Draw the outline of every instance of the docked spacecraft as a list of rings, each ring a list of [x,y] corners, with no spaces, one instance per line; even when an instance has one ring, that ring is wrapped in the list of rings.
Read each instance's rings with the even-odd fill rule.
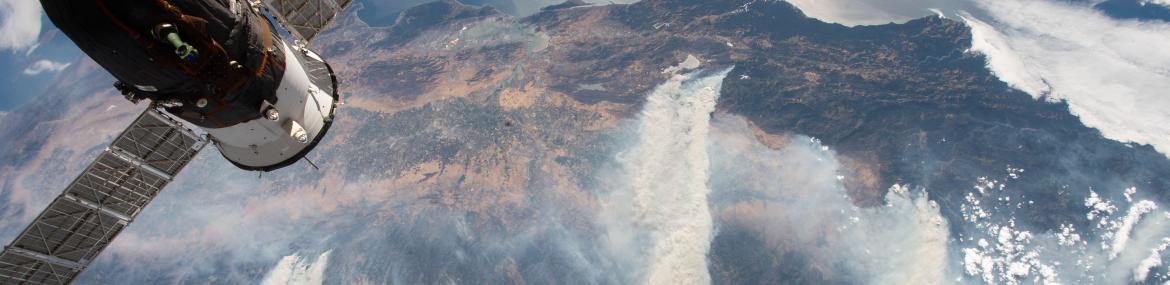
[[[305,46],[334,18],[349,5],[351,0],[40,0],[51,21],[95,61],[116,78],[115,86],[130,102],[149,101],[151,105],[123,131],[0,254],[0,284],[67,284],[73,281],[209,142],[215,144],[225,158],[245,170],[269,171],[295,163],[313,149],[331,125],[338,104],[337,81],[328,63]],[[176,117],[206,131],[204,135],[185,127]]]
[[[143,1],[109,0],[78,1],[74,0],[40,0],[49,19],[82,50],[117,79],[115,86],[131,101],[149,100],[151,104],[205,130],[224,157],[242,169],[267,171],[286,166],[305,156],[320,140],[330,127],[338,100],[336,80],[328,64],[305,46],[349,1],[270,1],[266,3],[237,0],[149,0]],[[267,16],[276,18],[294,38],[295,42],[286,42]]]

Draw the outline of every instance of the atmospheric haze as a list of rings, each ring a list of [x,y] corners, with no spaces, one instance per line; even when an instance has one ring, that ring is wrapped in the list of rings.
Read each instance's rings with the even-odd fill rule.
[[[633,143],[616,157],[620,169],[610,181],[618,181],[604,203],[600,219],[607,229],[607,246],[611,255],[622,267],[633,268],[626,280],[648,284],[710,284],[708,256],[712,239],[719,226],[713,222],[712,211],[719,211],[728,219],[750,219],[756,230],[784,248],[794,250],[838,271],[880,284],[937,283],[946,280],[944,264],[948,261],[946,224],[935,205],[919,192],[914,192],[903,186],[894,186],[887,206],[865,209],[854,206],[841,184],[839,165],[832,153],[814,139],[798,136],[776,149],[763,145],[744,119],[728,115],[712,115],[721,85],[728,71],[676,73],[697,68],[699,61],[692,56],[681,64],[664,71],[675,75],[648,95],[644,108],[627,128],[632,129]],[[709,195],[722,197],[717,201],[709,200]],[[721,201],[750,201],[735,204]],[[751,211],[762,205],[762,212]]]
[[[745,119],[732,116],[717,116],[714,123],[709,154],[712,160],[711,187],[719,202],[714,204],[725,220],[749,227],[764,236],[776,255],[795,253],[801,255],[815,268],[823,268],[821,274],[828,276],[851,276],[855,280],[835,280],[849,282],[867,282],[871,284],[940,284],[948,280],[946,265],[949,261],[947,224],[934,203],[928,200],[924,192],[901,185],[891,186],[885,205],[864,209],[853,204],[843,185],[844,173],[833,151],[822,145],[816,139],[797,135],[788,137],[779,145],[764,145]]]
[[[1170,278],[1165,260],[1170,252],[1170,212],[1156,202],[1155,189],[1130,188],[1079,190],[1054,189],[1084,209],[1067,209],[1086,223],[1069,222],[1056,229],[1035,229],[1020,212],[1034,204],[1011,191],[1013,180],[1032,179],[1025,170],[1007,166],[1002,177],[970,177],[975,183],[964,189],[925,189],[916,185],[879,185],[886,190],[883,204],[871,207],[856,206],[845,185],[851,176],[838,153],[815,138],[797,134],[767,134],[742,117],[716,111],[723,82],[750,78],[727,77],[732,68],[714,66],[692,55],[665,71],[669,78],[646,94],[641,109],[607,133],[617,146],[600,154],[612,167],[599,168],[584,198],[550,198],[549,184],[528,183],[520,194],[533,210],[505,231],[474,227],[470,210],[438,207],[409,208],[426,202],[410,193],[393,193],[363,176],[333,187],[293,186],[259,180],[252,174],[233,170],[209,150],[192,167],[211,179],[182,178],[174,188],[199,191],[170,191],[158,198],[137,224],[118,238],[91,271],[146,276],[168,268],[184,268],[154,281],[180,281],[206,275],[230,281],[263,279],[264,284],[377,283],[432,283],[499,274],[498,268],[511,266],[531,283],[672,284],[705,284],[719,281],[712,256],[719,250],[712,243],[735,229],[762,237],[765,246],[756,249],[772,257],[799,256],[812,272],[842,283],[897,284],[1087,284],[1166,283]],[[844,24],[876,24],[926,16],[933,7],[973,28],[973,52],[986,54],[989,68],[1003,81],[1042,100],[1063,100],[1088,125],[1117,140],[1151,144],[1166,153],[1167,99],[1169,57],[1157,48],[1167,46],[1166,25],[1107,19],[1088,8],[1053,2],[893,0],[884,2],[789,0],[816,18],[831,17]],[[37,209],[52,198],[48,194],[28,191],[12,193],[8,210]],[[965,198],[946,218],[927,192]],[[0,49],[22,48],[14,34],[0,40]],[[581,224],[565,225],[557,217],[580,214]],[[58,185],[27,181],[28,189],[59,189]],[[46,62],[28,72],[49,72],[62,66]],[[465,115],[450,111],[417,121],[435,123],[436,117]],[[471,279],[466,283],[498,283],[493,279]],[[22,2],[0,1],[0,6],[25,6]],[[286,171],[273,181],[294,181]],[[425,279],[447,271],[465,274]],[[348,278],[373,270],[382,275]],[[862,14],[860,7],[889,11]],[[542,3],[554,1],[528,0],[509,3]],[[1072,16],[1048,17],[1053,11]],[[536,181],[552,174],[535,173]],[[580,212],[563,209],[583,205]]]
[[[797,135],[765,135],[741,117],[712,113],[721,83],[727,72],[695,72],[674,76],[650,94],[642,112],[627,126],[634,141],[616,157],[621,174],[611,174],[618,183],[605,201],[600,220],[608,229],[607,244],[611,257],[631,269],[627,280],[648,284],[704,284],[712,281],[707,269],[710,244],[722,227],[745,226],[762,235],[776,256],[796,252],[826,276],[842,276],[835,280],[876,284],[946,284],[1097,283],[1120,284],[1168,279],[1162,260],[1170,243],[1170,215],[1133,188],[1126,189],[1120,203],[1094,194],[1084,199],[1093,228],[1081,230],[1070,224],[1056,231],[1034,231],[1014,214],[1032,202],[1013,198],[1005,182],[980,176],[961,207],[963,220],[947,221],[923,189],[908,185],[891,185],[882,206],[865,208],[854,205],[843,184],[846,174],[834,152],[814,138]],[[1007,167],[1002,181],[1024,179],[1025,170]],[[679,72],[695,67],[683,64],[666,72]],[[964,234],[951,238],[951,227]]]
[[[451,216],[406,228],[409,238],[394,241],[408,246],[453,249],[470,259],[503,256],[521,256],[534,244],[548,244],[559,255],[572,257],[568,263],[576,278],[596,283],[677,284],[711,284],[711,242],[729,227],[742,227],[763,237],[767,248],[775,257],[794,253],[832,280],[876,284],[1021,284],[1165,282],[1168,278],[1164,258],[1170,245],[1170,214],[1146,198],[1138,188],[1127,188],[1115,195],[1092,192],[1084,200],[1089,229],[1068,224],[1055,231],[1034,230],[1014,213],[1033,204],[1012,195],[1010,181],[1028,179],[1026,170],[1007,167],[1002,178],[979,177],[969,190],[955,189],[965,196],[960,220],[947,220],[921,188],[911,185],[890,185],[883,206],[857,207],[843,186],[847,176],[835,152],[815,139],[797,134],[767,135],[739,116],[715,113],[721,85],[726,79],[729,69],[703,70],[699,58],[692,57],[665,71],[672,76],[647,95],[642,111],[613,131],[622,147],[612,154],[614,169],[600,174],[600,203],[593,221],[603,229],[600,240],[549,221],[540,221],[514,235],[496,237],[470,232],[458,214],[437,212],[434,216]],[[266,281],[321,281],[317,272],[331,267],[328,251],[311,262],[299,254],[284,257],[266,276]],[[396,264],[388,280],[408,281],[412,271],[410,256],[390,254],[386,263]],[[240,226],[254,227],[289,213],[263,211],[246,216]],[[267,232],[290,232],[296,228],[290,223]],[[490,248],[471,247],[458,240],[473,240]],[[373,232],[360,235],[358,239],[378,241]],[[298,219],[320,220],[307,210]],[[540,205],[544,211],[556,211],[558,204]],[[241,231],[232,226],[219,231]]]

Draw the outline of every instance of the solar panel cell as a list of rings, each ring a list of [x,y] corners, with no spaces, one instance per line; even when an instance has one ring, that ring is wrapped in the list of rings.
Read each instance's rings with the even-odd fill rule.
[[[351,3],[351,0],[268,0],[267,4],[269,8],[277,18],[288,30],[302,41],[306,43],[310,41],[318,34],[342,11]]]

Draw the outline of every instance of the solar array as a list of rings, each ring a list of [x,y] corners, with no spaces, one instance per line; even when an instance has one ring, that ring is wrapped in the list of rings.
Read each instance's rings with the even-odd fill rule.
[[[342,11],[351,4],[352,0],[267,0],[268,7],[289,32],[300,39],[301,41],[306,43],[310,41]]]
[[[12,243],[0,255],[0,284],[67,284],[89,264],[195,156],[207,144],[207,140],[168,116],[153,108],[148,108],[99,155]]]

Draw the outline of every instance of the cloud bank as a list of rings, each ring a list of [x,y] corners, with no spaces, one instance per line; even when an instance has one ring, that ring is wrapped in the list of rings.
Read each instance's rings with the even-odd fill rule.
[[[828,1],[824,0],[785,0],[802,10],[808,16],[828,22],[842,24],[847,26],[868,25],[876,25],[892,23],[900,23],[934,14],[933,9],[941,11],[956,11],[965,5],[962,1],[948,0],[835,0]]]
[[[850,25],[878,24],[903,21],[929,15],[928,9],[936,8],[946,15],[957,15],[972,28],[973,38],[972,50],[987,55],[989,68],[1004,82],[1037,98],[1067,102],[1072,113],[1088,126],[1100,130],[1105,137],[1119,141],[1151,145],[1161,153],[1170,155],[1170,111],[1163,106],[1170,106],[1170,54],[1163,50],[1170,45],[1170,24],[1156,21],[1148,22],[1112,19],[1091,7],[1091,3],[1072,3],[1056,1],[993,0],[890,0],[878,2],[855,0],[817,1],[809,0],[787,0],[811,16],[822,20]],[[1166,0],[1154,0],[1146,3],[1164,5]]]
[[[1149,144],[1163,154],[1170,154],[1170,111],[1163,106],[1170,106],[1170,55],[1163,48],[1170,45],[1170,24],[1158,22],[1117,21],[1087,7],[1044,1],[1023,1],[1009,0],[980,2],[980,6],[987,16],[966,15],[962,18],[972,27],[974,50],[988,55],[990,69],[1004,81],[1038,98],[1067,101],[1071,112],[1079,117],[1086,125],[1100,130],[1105,137],[1119,141]]]
[[[1170,7],[1170,0],[1142,0],[1139,2],[1143,5],[1150,5],[1150,4],[1163,6],[1168,7]]]

